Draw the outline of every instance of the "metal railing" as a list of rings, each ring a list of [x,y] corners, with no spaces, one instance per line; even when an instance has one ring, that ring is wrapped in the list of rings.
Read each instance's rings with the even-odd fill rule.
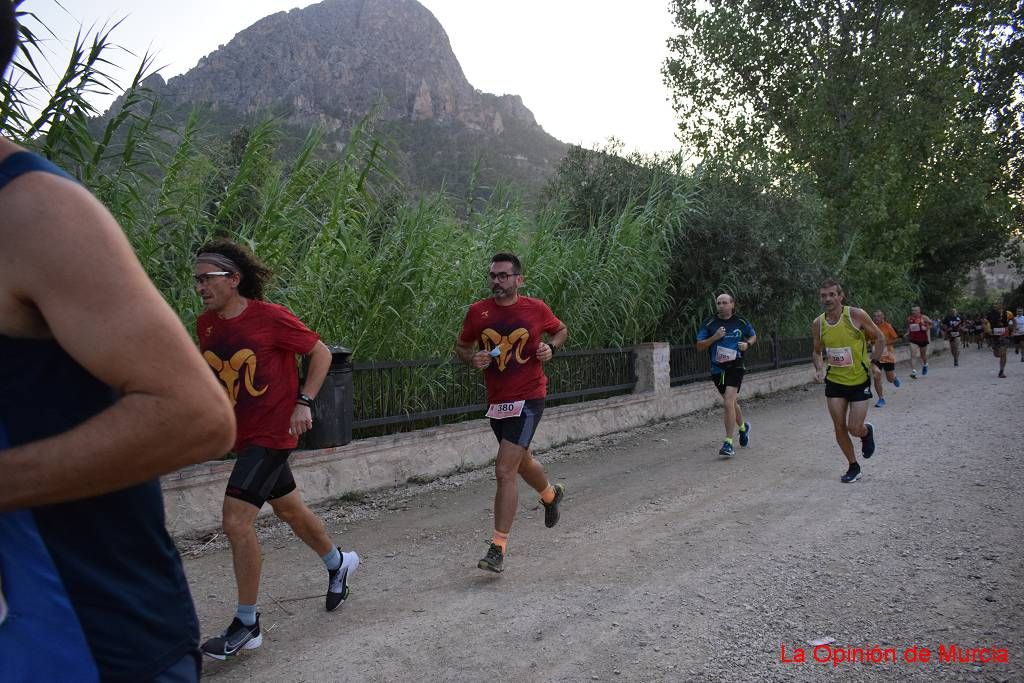
[[[809,362],[813,351],[813,341],[811,337],[791,338],[778,338],[773,334],[761,338],[744,356],[744,363],[747,373],[751,373]],[[707,379],[711,368],[708,350],[699,351],[694,344],[672,345],[670,349],[670,380],[673,387]]]
[[[483,374],[452,359],[427,359],[429,360],[356,363],[352,367],[354,410],[352,427],[355,437],[373,436],[445,424],[482,416],[487,407]],[[551,405],[603,398],[632,392],[637,382],[633,350],[626,348],[559,352],[545,367],[548,383],[547,404]]]

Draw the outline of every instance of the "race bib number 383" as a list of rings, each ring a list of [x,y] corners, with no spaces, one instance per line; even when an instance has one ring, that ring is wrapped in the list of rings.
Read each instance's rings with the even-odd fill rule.
[[[841,347],[839,348],[827,348],[826,353],[828,365],[835,367],[849,367],[853,365],[852,350],[850,347]]]
[[[492,419],[503,419],[515,417],[519,417],[522,413],[525,404],[525,400],[519,400],[519,401],[491,404],[488,409],[486,416]]]

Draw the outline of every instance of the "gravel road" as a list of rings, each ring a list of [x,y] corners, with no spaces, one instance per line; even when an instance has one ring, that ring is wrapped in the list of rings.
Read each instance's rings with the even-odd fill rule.
[[[996,379],[996,361],[988,351],[970,350],[955,369],[947,353],[932,360],[929,376],[912,381],[887,392],[888,407],[870,410],[879,448],[857,484],[840,484],[845,463],[835,441],[819,385],[742,403],[753,428],[751,445],[727,461],[716,456],[721,437],[721,409],[541,453],[550,474],[569,488],[558,527],[547,530],[535,494],[522,483],[519,512],[502,576],[476,569],[490,536],[493,474],[487,469],[319,507],[337,541],[363,558],[348,602],[335,614],[322,611],[326,575],[318,558],[279,525],[264,525],[264,578],[261,604],[264,645],[227,662],[206,661],[205,676],[221,681],[437,681],[914,680],[1024,680],[1024,495],[1024,365],[1011,353],[1007,379]],[[233,615],[235,597],[229,552],[220,537],[182,545],[205,638],[220,631]],[[1008,662],[941,662],[950,647],[1004,649]],[[914,646],[931,650],[928,662],[906,662]],[[817,651],[809,642],[832,639]]]

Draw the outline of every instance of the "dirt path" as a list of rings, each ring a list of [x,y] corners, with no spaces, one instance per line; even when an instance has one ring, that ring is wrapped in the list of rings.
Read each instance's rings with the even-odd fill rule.
[[[752,444],[728,461],[717,458],[722,418],[714,411],[541,455],[553,476],[569,486],[560,525],[547,531],[533,493],[524,484],[504,575],[477,570],[491,532],[492,475],[486,470],[374,497],[372,501],[324,510],[336,540],[363,557],[350,599],[338,613],[323,612],[324,570],[315,555],[279,527],[264,530],[263,646],[225,663],[207,661],[205,675],[215,680],[306,681],[484,680],[508,681],[795,680],[1024,680],[1024,494],[1024,366],[1011,352],[1008,379],[998,380],[990,352],[967,351],[955,370],[948,355],[933,360],[929,376],[887,391],[888,407],[871,410],[879,447],[858,484],[839,483],[845,463],[834,441],[820,386],[744,403],[752,428]],[[229,552],[216,541],[186,561],[205,637],[225,627],[235,607]],[[893,648],[898,662],[815,664],[810,639],[834,638],[833,648]],[[1010,662],[979,664],[938,662],[939,645],[1006,648]],[[931,662],[908,664],[903,650],[916,644],[933,650]],[[802,646],[807,664],[780,662],[783,644],[791,660]]]

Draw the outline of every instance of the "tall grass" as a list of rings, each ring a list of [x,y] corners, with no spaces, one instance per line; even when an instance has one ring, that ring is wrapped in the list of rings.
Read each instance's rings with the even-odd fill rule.
[[[119,221],[152,279],[189,328],[201,307],[191,285],[193,253],[213,236],[227,236],[249,245],[276,273],[266,296],[291,308],[328,342],[349,346],[360,360],[440,357],[450,353],[469,303],[488,294],[489,256],[499,251],[516,251],[524,262],[525,294],[545,299],[570,329],[570,343],[579,348],[615,347],[653,340],[670,329],[689,331],[704,312],[723,276],[718,270],[672,294],[673,273],[701,260],[707,233],[693,230],[694,184],[678,173],[656,173],[640,192],[630,192],[613,211],[603,212],[587,229],[562,229],[572,206],[555,196],[539,211],[525,207],[513,189],[498,187],[487,202],[464,201],[438,194],[415,198],[389,172],[392,151],[374,136],[370,118],[355,128],[342,152],[326,153],[319,131],[311,131],[297,154],[281,160],[282,127],[272,119],[252,122],[229,142],[204,136],[202,117],[195,113],[182,128],[161,126],[158,104],[142,83],[152,62],[145,58],[113,110],[100,120],[84,96],[91,92],[116,93],[115,79],[105,72],[110,31],[77,37],[62,79],[46,92],[36,116],[29,98],[44,82],[35,64],[43,45],[27,30],[10,86],[4,84],[0,131],[65,166],[102,199]],[[666,327],[666,320],[686,323]]]

